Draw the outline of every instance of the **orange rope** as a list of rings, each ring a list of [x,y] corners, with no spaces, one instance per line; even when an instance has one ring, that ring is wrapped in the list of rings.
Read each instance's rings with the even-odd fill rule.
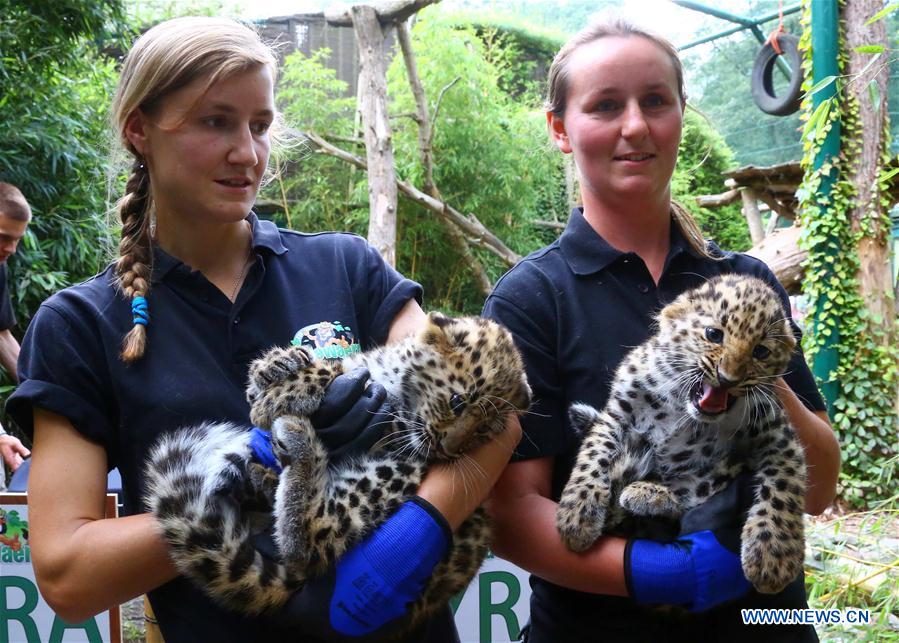
[[[778,41],[779,34],[784,33],[783,12],[783,0],[779,0],[779,22],[777,28],[771,32],[766,41],[765,44],[770,43],[775,52],[779,55],[783,53]]]

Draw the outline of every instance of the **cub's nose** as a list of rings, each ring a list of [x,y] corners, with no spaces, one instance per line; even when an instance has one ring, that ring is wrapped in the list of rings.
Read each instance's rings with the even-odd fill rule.
[[[724,373],[718,368],[717,374],[718,384],[718,388],[727,389],[737,386],[739,383],[739,379],[734,379],[730,377],[728,373]]]

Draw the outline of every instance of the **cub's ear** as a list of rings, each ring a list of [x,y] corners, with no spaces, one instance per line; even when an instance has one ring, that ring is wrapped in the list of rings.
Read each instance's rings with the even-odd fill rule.
[[[448,329],[455,320],[436,311],[428,313],[427,320],[421,335],[421,339],[423,343],[433,346],[439,351],[445,352],[451,350],[451,340],[448,334]]]
[[[570,406],[568,413],[570,426],[575,432],[581,438],[600,418],[600,413],[593,407],[589,405],[581,403],[575,403]]]
[[[694,308],[688,296],[689,293],[684,293],[679,296],[672,302],[666,306],[660,311],[659,316],[660,321],[665,320],[674,321],[683,317],[690,310]]]

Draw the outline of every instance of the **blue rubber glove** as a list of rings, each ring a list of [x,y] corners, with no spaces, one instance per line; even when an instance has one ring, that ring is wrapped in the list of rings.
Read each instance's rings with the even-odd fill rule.
[[[318,436],[329,453],[329,461],[333,464],[351,456],[366,452],[380,440],[391,421],[391,412],[386,400],[387,396],[386,389],[376,382],[370,381],[369,370],[363,367],[336,377],[328,387],[319,408],[310,418]],[[281,468],[272,448],[270,432],[253,426],[250,441],[254,461],[280,472]]]
[[[739,552],[739,531],[729,530],[706,530],[688,534],[671,543],[660,543],[648,540],[630,540],[625,551],[625,571],[629,593],[639,604],[670,604],[683,606],[694,612],[700,612],[745,595],[752,586],[743,575]],[[732,549],[734,536],[736,536],[736,550]],[[721,540],[728,542],[729,547],[722,544]]]
[[[373,641],[392,636],[404,627],[408,607],[418,598],[436,566],[444,557],[452,539],[451,531],[444,517],[426,501],[414,496],[366,539],[343,556],[332,571],[311,581],[294,594],[278,614],[271,617],[280,627],[303,627],[304,633],[332,642],[351,641],[360,636]]]
[[[252,459],[266,467],[274,470],[280,474],[282,469],[278,460],[273,451],[272,442],[272,433],[257,427],[252,427],[249,445],[252,451]]]

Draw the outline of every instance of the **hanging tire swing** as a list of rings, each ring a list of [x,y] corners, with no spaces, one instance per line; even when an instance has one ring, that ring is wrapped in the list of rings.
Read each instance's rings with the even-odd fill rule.
[[[751,89],[754,102],[763,112],[774,115],[783,116],[796,112],[800,108],[803,80],[802,61],[798,46],[798,38],[790,34],[779,33],[776,40],[791,69],[788,87],[779,96],[775,94],[773,80],[774,66],[779,55],[771,39],[762,46],[755,60],[751,78]]]

